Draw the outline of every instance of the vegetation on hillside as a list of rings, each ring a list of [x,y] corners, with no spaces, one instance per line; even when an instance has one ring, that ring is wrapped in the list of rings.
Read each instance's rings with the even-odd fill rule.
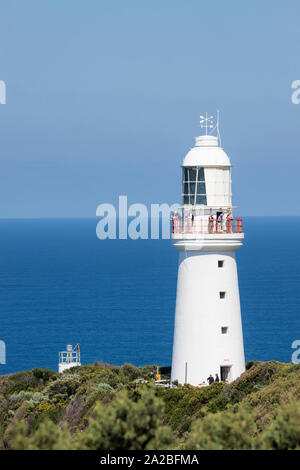
[[[129,364],[119,367],[96,363],[92,366],[83,366],[71,369],[58,376],[54,371],[38,369],[0,377],[0,449],[84,449],[107,450],[172,449],[182,450],[221,449],[272,449],[277,450],[300,449],[300,366],[272,361],[267,363],[249,363],[247,371],[232,384],[216,383],[206,388],[196,388],[188,385],[168,389],[155,386],[149,378],[151,367],[137,368]]]

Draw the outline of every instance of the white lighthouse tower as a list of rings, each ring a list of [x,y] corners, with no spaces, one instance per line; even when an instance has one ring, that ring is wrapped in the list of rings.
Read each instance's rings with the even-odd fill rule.
[[[173,244],[179,251],[179,260],[175,320],[171,381],[178,380],[180,384],[188,383],[196,386],[204,382],[211,375],[218,374],[221,380],[231,383],[245,371],[245,363],[236,258],[236,250],[241,247],[244,236],[241,218],[233,218],[233,212],[231,188],[231,164],[229,158],[220,145],[218,123],[214,126],[212,117],[200,117],[201,127],[206,127],[206,134],[195,138],[195,145],[184,158],[182,168],[183,189],[182,193],[183,203],[181,210],[172,216],[172,236]],[[218,136],[208,135],[209,130],[213,133],[215,129]]]

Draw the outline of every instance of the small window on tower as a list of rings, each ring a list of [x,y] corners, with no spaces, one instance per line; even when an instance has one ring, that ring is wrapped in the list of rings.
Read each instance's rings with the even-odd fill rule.
[[[226,297],[226,292],[222,291],[218,294],[220,295],[220,299],[225,299]]]
[[[218,260],[218,268],[223,268],[224,266],[224,260]]]
[[[230,328],[226,327],[222,327],[221,329],[221,333],[224,334],[228,334],[228,329]]]

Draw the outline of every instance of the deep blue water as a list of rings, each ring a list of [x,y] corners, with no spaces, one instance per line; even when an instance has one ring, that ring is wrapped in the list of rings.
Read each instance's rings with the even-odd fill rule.
[[[114,240],[100,241],[95,234],[96,220],[84,219],[70,220],[0,220],[0,338],[6,342],[7,352],[7,365],[0,365],[1,374],[39,366],[56,369],[58,351],[65,349],[65,345],[80,343],[83,363],[91,363],[97,360],[117,364],[128,362],[138,365],[157,363],[167,365],[171,363],[177,268],[177,252],[168,240]],[[274,359],[288,363],[291,359],[291,343],[296,339],[300,339],[300,218],[247,218],[245,224],[246,235],[244,247],[237,251],[246,359],[263,360]]]

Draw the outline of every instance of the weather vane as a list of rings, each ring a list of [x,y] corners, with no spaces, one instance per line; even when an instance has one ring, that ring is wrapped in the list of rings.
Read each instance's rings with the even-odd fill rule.
[[[205,116],[201,115],[200,118],[200,128],[205,128],[206,132],[206,135],[208,135],[208,129],[213,129],[214,127],[213,123],[214,117],[215,116],[208,116],[207,111]]]
[[[210,135],[211,134],[215,131],[217,132],[217,137],[218,135],[220,145],[221,147],[221,138],[219,130],[219,122],[220,114],[219,110],[217,110],[216,123],[214,126],[214,116],[208,116],[207,112],[206,111],[205,116],[201,115],[200,118],[200,128],[205,128],[206,132],[206,135],[208,135],[208,130]]]

